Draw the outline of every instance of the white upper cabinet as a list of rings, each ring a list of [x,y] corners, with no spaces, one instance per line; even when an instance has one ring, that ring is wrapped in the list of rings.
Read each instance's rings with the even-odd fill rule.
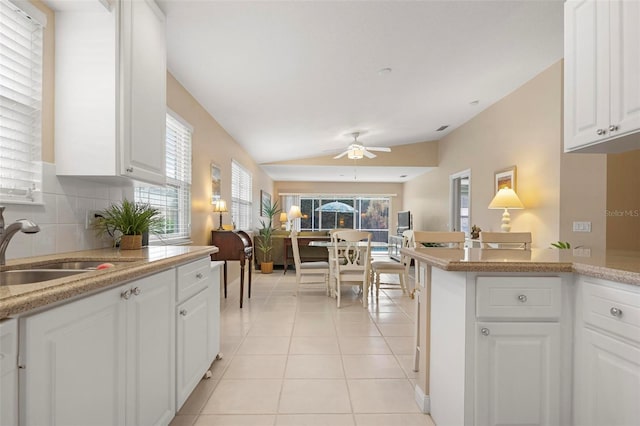
[[[84,4],[80,11],[65,7],[56,12],[56,43],[55,160],[57,175],[115,177],[126,177],[150,183],[165,184],[166,64],[165,17],[153,0],[120,0],[112,2],[111,10],[105,9],[102,3],[96,0],[90,4]],[[52,7],[57,8],[54,0]]]
[[[565,152],[578,150],[582,152],[619,152],[640,148],[640,2],[619,0],[604,1],[586,0],[568,0],[565,4],[565,58],[564,81],[564,146]]]

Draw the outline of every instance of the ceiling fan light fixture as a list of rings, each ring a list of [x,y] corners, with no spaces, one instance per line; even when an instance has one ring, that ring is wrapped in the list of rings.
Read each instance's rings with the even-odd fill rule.
[[[360,148],[354,148],[350,150],[349,151],[347,155],[349,159],[362,159],[364,156],[364,150]]]

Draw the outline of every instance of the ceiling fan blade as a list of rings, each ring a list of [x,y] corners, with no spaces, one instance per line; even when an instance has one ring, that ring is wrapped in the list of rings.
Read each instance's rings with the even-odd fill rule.
[[[341,153],[334,157],[332,158],[337,159],[338,159],[348,154],[349,150],[348,150],[346,151],[345,151]]]
[[[368,148],[363,151],[364,156],[371,159],[376,157],[376,155],[368,151]]]
[[[391,152],[391,149],[388,147],[366,147],[367,150],[372,151],[387,152]]]

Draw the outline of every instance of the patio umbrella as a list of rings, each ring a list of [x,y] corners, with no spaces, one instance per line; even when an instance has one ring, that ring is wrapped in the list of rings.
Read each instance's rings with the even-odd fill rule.
[[[338,201],[334,201],[323,205],[315,209],[315,211],[322,212],[335,212],[335,219],[334,228],[337,228],[337,217],[338,213],[352,213],[356,211],[353,207],[346,204]]]

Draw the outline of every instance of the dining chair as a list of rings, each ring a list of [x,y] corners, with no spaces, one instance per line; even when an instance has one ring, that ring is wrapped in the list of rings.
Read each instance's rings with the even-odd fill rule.
[[[296,278],[296,291],[298,291],[301,284],[318,283],[324,283],[327,295],[331,295],[331,289],[329,280],[330,274],[330,263],[325,261],[301,262],[297,237],[297,233],[294,229],[290,235],[294,259]],[[303,280],[303,277],[311,277],[311,280]]]
[[[532,241],[532,236],[531,232],[488,232],[482,231],[480,234],[480,238],[481,248],[485,248],[490,249],[494,248],[507,249],[529,249]]]
[[[464,247],[465,237],[465,232],[447,232],[425,231],[413,231],[413,239],[415,247],[437,247],[460,248]]]
[[[374,260],[371,264],[371,283],[375,284],[376,296],[376,300],[378,300],[382,274],[397,275],[400,287],[405,295],[408,294],[407,286],[408,282],[409,271],[411,260],[408,256],[400,254],[400,263],[392,260]],[[402,248],[414,247],[413,230],[405,230],[403,233]],[[384,284],[396,284],[389,282],[384,282]],[[373,286],[372,284],[371,289],[373,292]]]
[[[334,252],[334,262],[333,266],[335,275],[336,285],[336,289],[337,307],[340,308],[341,302],[341,290],[343,284],[356,285],[362,287],[362,302],[364,307],[368,307],[368,300],[371,246],[371,242],[372,234],[369,232],[351,230],[335,232],[332,236],[332,244]]]

